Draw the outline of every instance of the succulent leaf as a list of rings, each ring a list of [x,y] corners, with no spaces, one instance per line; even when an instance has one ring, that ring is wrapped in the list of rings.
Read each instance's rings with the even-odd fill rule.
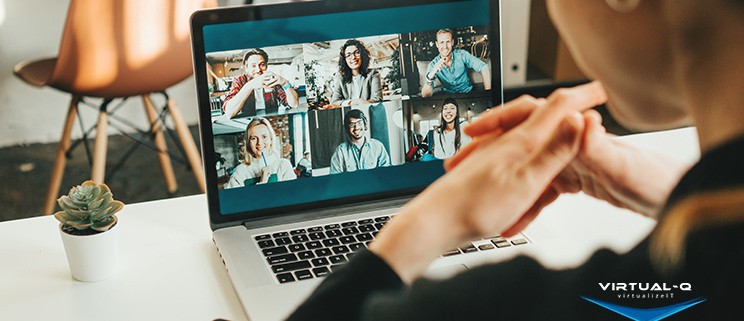
[[[114,214],[122,209],[124,204],[113,199],[113,195],[108,186],[104,184],[97,184],[91,181],[87,181],[82,184],[71,188],[68,194],[61,197],[57,200],[62,211],[55,213],[55,218],[60,221],[63,225],[67,225],[79,230],[91,228],[96,231],[106,231],[117,222],[116,216]]]

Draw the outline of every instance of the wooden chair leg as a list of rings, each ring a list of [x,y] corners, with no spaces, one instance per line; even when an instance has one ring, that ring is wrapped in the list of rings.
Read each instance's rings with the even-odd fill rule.
[[[184,121],[180,110],[174,103],[172,99],[168,99],[167,106],[175,124],[177,133],[182,144],[193,173],[196,179],[202,193],[205,193],[205,178],[200,155],[196,147],[195,143],[187,126]]]
[[[108,135],[107,131],[108,119],[108,115],[104,106],[99,112],[98,120],[96,130],[96,136],[94,146],[93,163],[91,173],[91,180],[98,184],[104,183],[105,177],[107,147]]]
[[[157,154],[167,189],[169,193],[175,193],[178,187],[174,170],[172,164],[163,132],[162,132],[160,123],[157,112],[153,104],[149,94],[142,97],[145,107],[145,111],[151,124],[151,132],[154,136],[154,143],[158,150]]]
[[[47,215],[53,214],[65,168],[66,164],[66,153],[70,146],[71,133],[77,113],[77,105],[80,99],[80,96],[73,96],[71,100],[61,138],[60,142],[58,144],[50,182],[47,195],[42,212]]]

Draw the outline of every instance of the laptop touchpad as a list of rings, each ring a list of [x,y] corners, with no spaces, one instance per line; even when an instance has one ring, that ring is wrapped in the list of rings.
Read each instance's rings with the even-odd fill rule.
[[[451,265],[440,266],[434,267],[429,269],[425,272],[424,277],[432,279],[443,279],[451,277],[456,274],[469,270],[464,264],[453,264]]]

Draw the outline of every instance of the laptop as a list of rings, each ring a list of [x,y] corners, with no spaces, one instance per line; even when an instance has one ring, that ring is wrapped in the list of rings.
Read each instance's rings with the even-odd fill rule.
[[[403,0],[298,2],[213,9],[194,13],[191,24],[194,65],[198,96],[201,144],[206,176],[209,214],[214,243],[222,258],[234,288],[251,320],[281,320],[293,311],[325,277],[353,257],[355,251],[366,247],[389,220],[394,220],[397,209],[444,173],[441,161],[470,140],[455,129],[477,119],[479,114],[503,102],[499,0]],[[496,235],[451,249],[432,265],[428,277],[443,277],[498,256],[513,255],[515,250],[529,247],[539,236],[524,233],[508,239]]]

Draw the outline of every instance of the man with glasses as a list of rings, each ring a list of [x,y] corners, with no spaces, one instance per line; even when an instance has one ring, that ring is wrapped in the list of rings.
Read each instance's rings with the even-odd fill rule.
[[[268,55],[263,49],[252,49],[245,53],[243,61],[244,74],[235,78],[232,83],[229,93],[224,100],[223,109],[226,115],[230,118],[234,117],[247,105],[249,109],[255,107],[255,112],[248,112],[248,116],[256,115],[256,111],[276,111],[280,106],[293,108],[298,106],[299,102],[299,96],[292,87],[288,80],[281,76],[268,70]]]
[[[331,158],[330,165],[330,173],[353,172],[351,171],[372,169],[377,167],[390,166],[390,158],[383,144],[378,140],[366,137],[365,134],[367,127],[367,119],[364,113],[360,110],[350,110],[344,117],[344,141],[336,149]]]
[[[474,88],[468,76],[468,69],[472,69],[481,74],[483,79],[484,89],[491,90],[491,75],[487,64],[466,51],[459,49],[453,49],[454,42],[452,29],[442,29],[437,31],[436,36],[436,44],[439,54],[429,64],[426,71],[426,78],[425,83],[422,88],[422,97],[428,97],[433,95],[433,83],[438,78],[442,85],[443,91],[450,94],[457,93],[468,93]]]

